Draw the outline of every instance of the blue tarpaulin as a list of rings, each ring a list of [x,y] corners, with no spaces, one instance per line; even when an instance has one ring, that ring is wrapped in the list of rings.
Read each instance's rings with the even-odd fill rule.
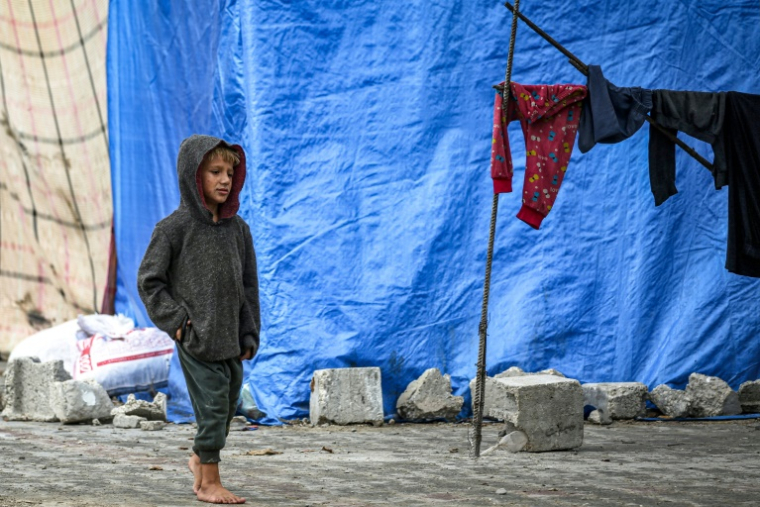
[[[193,2],[111,0],[108,58],[109,125],[118,266],[117,310],[150,325],[136,291],[136,273],[154,224],[179,204],[175,164],[180,141],[193,133],[209,133],[244,145],[250,168],[239,211],[251,227],[258,255],[263,326],[260,353],[246,368],[249,385],[268,422],[308,416],[309,382],[314,369],[362,366],[381,367],[386,417],[394,414],[397,398],[410,381],[432,366],[450,374],[455,394],[469,397],[468,383],[474,374],[492,190],[489,168],[494,91],[490,86],[504,79],[511,15],[499,1],[387,2],[197,0]],[[491,375],[515,364],[529,371],[552,367],[582,381],[637,381],[682,387],[692,371],[719,376],[734,386],[760,376],[760,281],[725,271],[728,189],[715,191],[710,173],[680,150],[677,154],[677,195],[656,209],[649,187],[647,154],[648,126],[618,145],[598,145],[586,155],[575,150],[555,207],[538,232],[517,220],[525,163],[522,135],[516,122],[509,129],[516,166],[514,194],[501,195],[492,278],[487,365]],[[607,78],[618,85],[687,90],[760,92],[760,11],[756,1],[683,0],[676,2],[585,0],[569,2],[522,2],[523,12],[587,63],[601,65]],[[523,24],[518,29],[513,80],[522,83],[585,83],[585,78],[558,52]],[[170,385],[172,419],[180,421],[192,416],[178,363],[173,363]],[[689,139],[700,153],[712,159],[709,145]]]

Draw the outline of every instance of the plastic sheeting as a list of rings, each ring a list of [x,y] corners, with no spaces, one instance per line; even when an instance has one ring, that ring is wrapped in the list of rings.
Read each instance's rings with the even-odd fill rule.
[[[450,374],[455,394],[469,396],[468,381],[474,376],[491,196],[489,161],[494,82],[503,81],[511,15],[498,1],[337,2],[215,1],[145,3],[139,10],[126,0],[112,0],[108,50],[110,130],[117,248],[119,256],[117,310],[148,324],[135,287],[136,272],[154,224],[179,203],[174,164],[180,140],[193,133],[211,133],[244,144],[251,169],[241,200],[241,213],[251,226],[258,255],[262,304],[262,347],[246,375],[257,403],[273,420],[308,416],[309,382],[315,368],[381,366],[386,416],[394,415],[396,400],[407,384],[431,366]],[[493,270],[487,363],[490,375],[515,365],[529,371],[552,367],[582,381],[634,381],[683,387],[692,371],[722,377],[734,387],[760,375],[758,280],[733,275],[724,270],[728,190],[714,191],[711,174],[679,150],[677,158],[678,195],[655,209],[648,182],[647,127],[620,145],[599,145],[586,155],[575,152],[555,207],[538,232],[516,219],[524,171],[521,134],[516,123],[509,128],[516,165],[515,193],[501,196]],[[586,62],[602,65],[606,77],[620,86],[758,93],[760,14],[756,1],[691,0],[664,2],[583,0],[564,4],[524,1],[522,11]],[[513,80],[524,83],[585,83],[585,79],[542,39],[523,25],[519,26]],[[170,384],[174,420],[192,417],[176,361]],[[711,159],[709,146],[690,140]]]

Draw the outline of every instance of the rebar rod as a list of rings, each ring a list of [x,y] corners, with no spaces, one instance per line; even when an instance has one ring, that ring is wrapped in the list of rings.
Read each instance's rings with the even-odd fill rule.
[[[479,327],[479,347],[476,382],[476,388],[473,398],[473,425],[471,429],[470,448],[470,457],[475,459],[480,457],[480,449],[482,437],[482,426],[486,369],[487,327],[488,306],[490,291],[490,284],[497,216],[499,193],[493,195],[486,263],[486,267],[481,315]],[[502,96],[502,118],[506,117],[507,102],[510,98],[510,86],[515,42],[519,9],[519,0],[515,0],[508,53],[507,65],[505,75],[505,86]]]

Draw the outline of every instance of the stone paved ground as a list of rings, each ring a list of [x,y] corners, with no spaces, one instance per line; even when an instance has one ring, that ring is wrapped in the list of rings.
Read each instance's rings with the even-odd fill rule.
[[[277,506],[483,506],[498,505],[529,506],[760,506],[760,423],[756,419],[730,422],[652,423],[616,423],[610,427],[586,426],[584,445],[577,451],[534,454],[508,454],[504,450],[476,461],[468,459],[466,424],[388,425],[381,427],[304,427],[264,428],[248,432],[233,432],[223,456],[222,474],[231,490],[248,498],[248,505]],[[110,425],[97,426],[10,422],[0,423],[0,506],[172,506],[199,505],[191,491],[192,479],[185,466],[193,427],[171,425],[159,432],[115,429]],[[484,428],[485,444],[495,443],[499,427],[492,423]],[[283,453],[270,456],[248,456],[246,451],[269,448]],[[495,493],[503,487],[507,494]]]

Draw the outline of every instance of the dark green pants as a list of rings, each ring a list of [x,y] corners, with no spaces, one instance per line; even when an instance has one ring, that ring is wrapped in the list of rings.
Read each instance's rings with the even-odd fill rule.
[[[196,418],[197,430],[194,441],[193,452],[199,456],[201,464],[218,463],[220,459],[220,451],[225,445],[231,421],[235,414],[243,379],[243,367],[239,357],[216,362],[207,362],[198,360],[185,351],[183,345],[177,344],[177,350]]]

